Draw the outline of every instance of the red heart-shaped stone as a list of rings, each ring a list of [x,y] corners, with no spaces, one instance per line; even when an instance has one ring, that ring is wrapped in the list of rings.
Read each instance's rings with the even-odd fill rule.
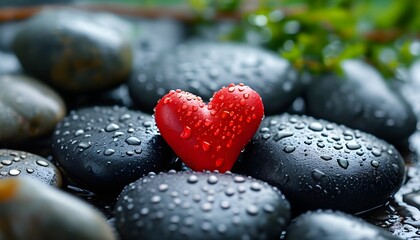
[[[155,109],[155,120],[161,134],[166,141],[187,166],[196,171],[209,170],[216,170],[223,172],[230,170],[237,159],[241,151],[250,140],[257,130],[262,120],[264,113],[263,104],[260,95],[249,87],[242,84],[237,85],[231,84],[227,87],[224,87],[215,94],[207,106],[201,98],[190,93],[179,90],[171,91],[160,100]]]

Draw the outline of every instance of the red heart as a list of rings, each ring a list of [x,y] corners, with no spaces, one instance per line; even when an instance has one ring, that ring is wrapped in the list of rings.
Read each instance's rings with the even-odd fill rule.
[[[187,166],[196,171],[209,170],[216,170],[223,172],[230,170],[237,159],[241,151],[250,140],[257,130],[262,120],[264,112],[263,104],[260,95],[249,87],[242,84],[236,85],[231,83],[228,87],[224,87],[213,95],[213,97],[208,105],[203,102],[201,98],[190,93],[179,90],[172,90],[159,101],[155,109],[155,120],[161,134],[166,141]]]

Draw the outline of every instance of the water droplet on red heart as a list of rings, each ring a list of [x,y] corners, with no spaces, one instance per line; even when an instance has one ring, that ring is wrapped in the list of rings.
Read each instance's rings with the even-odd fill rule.
[[[205,120],[204,125],[207,127],[211,125],[212,123],[210,120],[206,119]]]
[[[255,109],[254,105],[252,108],[251,106],[251,111],[254,111]]]
[[[249,123],[251,122],[251,117],[247,117],[246,121]]]
[[[183,104],[181,108],[184,110],[188,108],[189,107],[185,104]]]
[[[252,119],[256,119],[256,114],[252,114],[251,118],[252,116]]]
[[[218,158],[215,163],[216,167],[219,167],[223,165],[224,161],[224,159],[222,158]]]
[[[230,120],[229,125],[231,128],[234,124],[234,122],[232,121],[231,122]]]
[[[233,144],[232,140],[229,140],[226,146],[228,148],[230,148],[232,145]]]
[[[172,102],[172,99],[169,97],[168,97],[164,99],[164,104],[167,104]]]
[[[194,126],[195,128],[199,128],[201,126],[202,122],[202,120],[198,120]]]
[[[243,98],[248,99],[250,95],[248,94],[250,93],[245,93],[243,96]]]
[[[216,129],[215,133],[214,131],[214,136],[216,136],[220,133],[220,129],[218,129],[220,128]]]
[[[194,112],[198,110],[198,108],[195,104],[193,107],[192,105],[192,109]]]
[[[231,114],[227,111],[223,111],[221,117],[224,118],[228,117],[229,114]]]
[[[245,88],[243,84],[241,84],[243,85],[239,84],[238,90],[241,92],[245,90]]]
[[[228,90],[230,93],[234,92],[235,88],[234,86],[230,86],[228,89]]]
[[[187,126],[186,125],[180,135],[181,138],[184,139],[189,139],[187,138],[191,137],[191,128]]]
[[[214,109],[210,111],[210,113],[211,115],[215,115],[216,113],[216,109],[215,111]]]
[[[211,144],[205,141],[202,142],[202,147],[203,151],[209,151],[211,147]]]
[[[245,99],[241,99],[240,101],[240,105],[245,105],[246,102]]]

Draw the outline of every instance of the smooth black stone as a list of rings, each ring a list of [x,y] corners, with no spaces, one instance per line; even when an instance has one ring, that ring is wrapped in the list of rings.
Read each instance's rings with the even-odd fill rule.
[[[91,190],[111,194],[121,190],[127,184],[134,181],[152,171],[157,172],[167,169],[174,159],[174,155],[172,151],[157,131],[152,116],[136,111],[131,111],[123,107],[93,107],[73,111],[61,122],[57,125],[53,140],[53,150],[55,158],[65,172],[74,180],[82,184]]]
[[[127,80],[132,66],[132,60],[131,29],[129,24],[115,16],[110,14],[84,12],[76,10],[54,9],[41,12],[25,22],[16,35],[13,44],[13,48],[23,67],[28,73],[35,76],[39,79],[49,83],[59,90],[75,93],[97,92],[113,88]]]
[[[66,113],[66,108],[64,103],[60,96],[48,86],[32,78],[22,75],[2,75],[0,79],[0,146],[10,146],[14,144],[21,143],[50,134],[58,122],[62,120]]]
[[[391,90],[382,77],[377,71],[366,63],[354,60],[347,60],[342,63],[343,76],[327,75],[314,80],[311,85],[307,88],[307,106],[308,114],[320,118],[341,124],[370,133],[391,143],[397,144],[405,140],[415,131],[417,120],[412,110],[403,98],[396,92]]]
[[[27,176],[38,180],[52,186],[60,187],[62,183],[61,173],[59,171],[51,162],[46,159],[36,155],[27,152],[12,150],[4,149],[0,149],[0,179],[3,179],[11,177],[16,177]]]
[[[298,74],[293,68],[290,63],[273,53],[254,46],[233,43],[189,42],[174,49],[161,54],[149,67],[139,68],[138,73],[130,78],[129,83],[130,94],[135,104],[142,110],[151,112],[160,98],[171,90],[180,89],[201,96],[205,101],[211,98],[216,91],[230,83],[243,83],[249,86],[259,93],[263,101],[266,114],[278,113],[286,109],[301,92],[301,86]]]
[[[6,22],[0,23],[0,51],[3,51],[9,53],[13,52],[12,48],[12,44],[15,36],[16,34],[19,30],[21,26],[23,21],[10,21]]]
[[[124,18],[131,23],[133,28],[133,70],[132,74],[134,78],[143,73],[138,70],[142,67],[149,67],[158,56],[163,52],[171,50],[184,41],[186,37],[186,29],[180,22],[170,19],[154,19],[154,20],[129,17]]]
[[[125,187],[118,200],[115,209],[117,229],[124,239],[268,239],[278,239],[290,220],[290,208],[289,204],[280,191],[264,182],[254,179],[228,173],[224,174],[205,172],[180,172],[170,171],[167,173],[151,174]]]
[[[317,240],[321,239],[328,240],[334,240],[338,239],[343,240],[364,240],[368,239],[383,240],[397,240],[401,238],[395,236],[383,229],[375,226],[357,217],[339,212],[327,211],[317,211],[315,212],[309,212],[302,215],[297,218],[293,222],[288,228],[286,235],[285,240]]]
[[[259,130],[245,149],[242,160],[235,167],[235,171],[263,180],[279,188],[290,202],[295,213],[316,209],[334,209],[352,213],[362,212],[382,205],[401,187],[405,174],[403,159],[393,146],[369,134],[365,133],[322,120],[317,120],[310,117],[284,114],[264,118]]]

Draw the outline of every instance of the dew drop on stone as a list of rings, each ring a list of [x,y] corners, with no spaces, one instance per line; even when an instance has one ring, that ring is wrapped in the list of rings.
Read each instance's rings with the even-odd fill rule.
[[[256,182],[254,182],[252,183],[250,188],[252,189],[250,190],[256,191],[260,191],[262,187],[260,186],[262,185]]]
[[[263,210],[268,213],[273,213],[275,209],[274,208],[271,204],[267,204],[263,206]]]
[[[230,203],[227,201],[225,200],[220,202],[220,206],[222,209],[226,209],[230,208]]]
[[[183,139],[187,139],[191,137],[191,128],[187,126],[186,125],[180,135],[181,138]]]
[[[115,153],[115,150],[113,149],[109,149],[111,148],[107,149],[104,151],[104,155],[107,156],[109,156]]]
[[[207,202],[203,204],[202,204],[201,208],[204,212],[208,212],[212,210],[212,204],[208,202]]]
[[[372,160],[371,163],[372,166],[376,168],[379,166],[379,162],[375,160]]]
[[[91,145],[91,143],[89,142],[80,142],[78,146],[79,148],[84,149],[88,149]]]
[[[339,150],[343,148],[343,146],[341,145],[337,145],[339,144],[332,146],[337,150]]]
[[[105,128],[105,131],[110,132],[117,130],[120,128],[117,124],[113,123],[108,124]]]
[[[209,176],[209,177],[207,181],[209,184],[216,184],[218,182],[218,178],[216,176],[213,175]]]
[[[340,167],[345,168],[343,169],[347,169],[349,165],[349,162],[347,160],[343,159],[338,159],[337,161]]]
[[[114,133],[113,136],[114,138],[117,137],[124,135],[124,133],[120,131],[118,131]]]
[[[380,157],[381,155],[381,150],[375,148],[372,150],[372,154],[377,157]]]
[[[308,127],[309,129],[313,131],[317,131],[318,132],[323,130],[323,125],[321,123],[317,122],[312,122]]]
[[[37,160],[36,163],[40,166],[44,167],[48,167],[50,165],[48,163],[42,160]]]
[[[362,147],[358,144],[358,143],[354,141],[351,141],[346,143],[346,147],[350,150],[356,150]]]
[[[166,184],[160,184],[158,188],[159,190],[159,191],[163,192],[168,190],[169,186]]]
[[[264,133],[262,136],[263,139],[266,140],[270,138],[272,136],[268,133]]]
[[[228,196],[233,196],[235,192],[236,191],[232,188],[230,187],[225,190],[225,194]]]
[[[128,114],[125,114],[121,115],[119,119],[121,122],[127,120],[131,118],[131,115],[127,113]]]
[[[285,146],[283,150],[284,152],[289,153],[293,153],[291,152],[295,151],[295,147],[293,146]]]
[[[150,200],[151,200],[152,203],[156,203],[155,204],[160,202],[161,201],[161,197],[157,195],[153,196],[152,196]]]
[[[321,171],[317,169],[314,169],[312,172],[312,176],[315,181],[320,181],[325,175],[326,174]]]
[[[278,141],[284,138],[290,137],[294,135],[293,134],[292,132],[282,131],[277,132],[273,137],[273,140],[277,142]]]
[[[141,209],[140,212],[141,215],[145,216],[149,213],[149,209],[145,207]]]
[[[247,213],[254,216],[257,215],[259,210],[257,206],[253,205],[251,205],[247,207],[246,210]]]
[[[193,184],[193,183],[197,183],[198,181],[198,177],[196,175],[192,175],[188,177],[187,182]]]
[[[320,142],[318,142],[317,145],[319,148],[324,148],[325,146],[326,145]]]
[[[84,134],[84,130],[82,129],[80,129],[76,131],[74,135],[76,136],[80,136],[80,135]]]
[[[321,159],[326,160],[324,161],[328,161],[332,159],[332,157],[323,155],[322,157],[321,155]]]
[[[19,175],[21,171],[17,169],[12,169],[9,171],[9,175],[14,176],[18,176]]]
[[[136,137],[135,137],[131,136],[133,137],[129,137],[124,141],[130,145],[140,145],[141,143],[141,141]]]
[[[2,160],[1,163],[6,166],[8,166],[12,164],[12,160]]]
[[[311,145],[312,143],[312,141],[310,140],[305,140],[304,143],[308,145]]]
[[[243,183],[245,180],[245,178],[241,176],[235,176],[234,178],[234,182],[239,183]]]
[[[34,169],[30,168],[28,168],[26,169],[27,173],[29,173],[30,174],[34,172]]]

